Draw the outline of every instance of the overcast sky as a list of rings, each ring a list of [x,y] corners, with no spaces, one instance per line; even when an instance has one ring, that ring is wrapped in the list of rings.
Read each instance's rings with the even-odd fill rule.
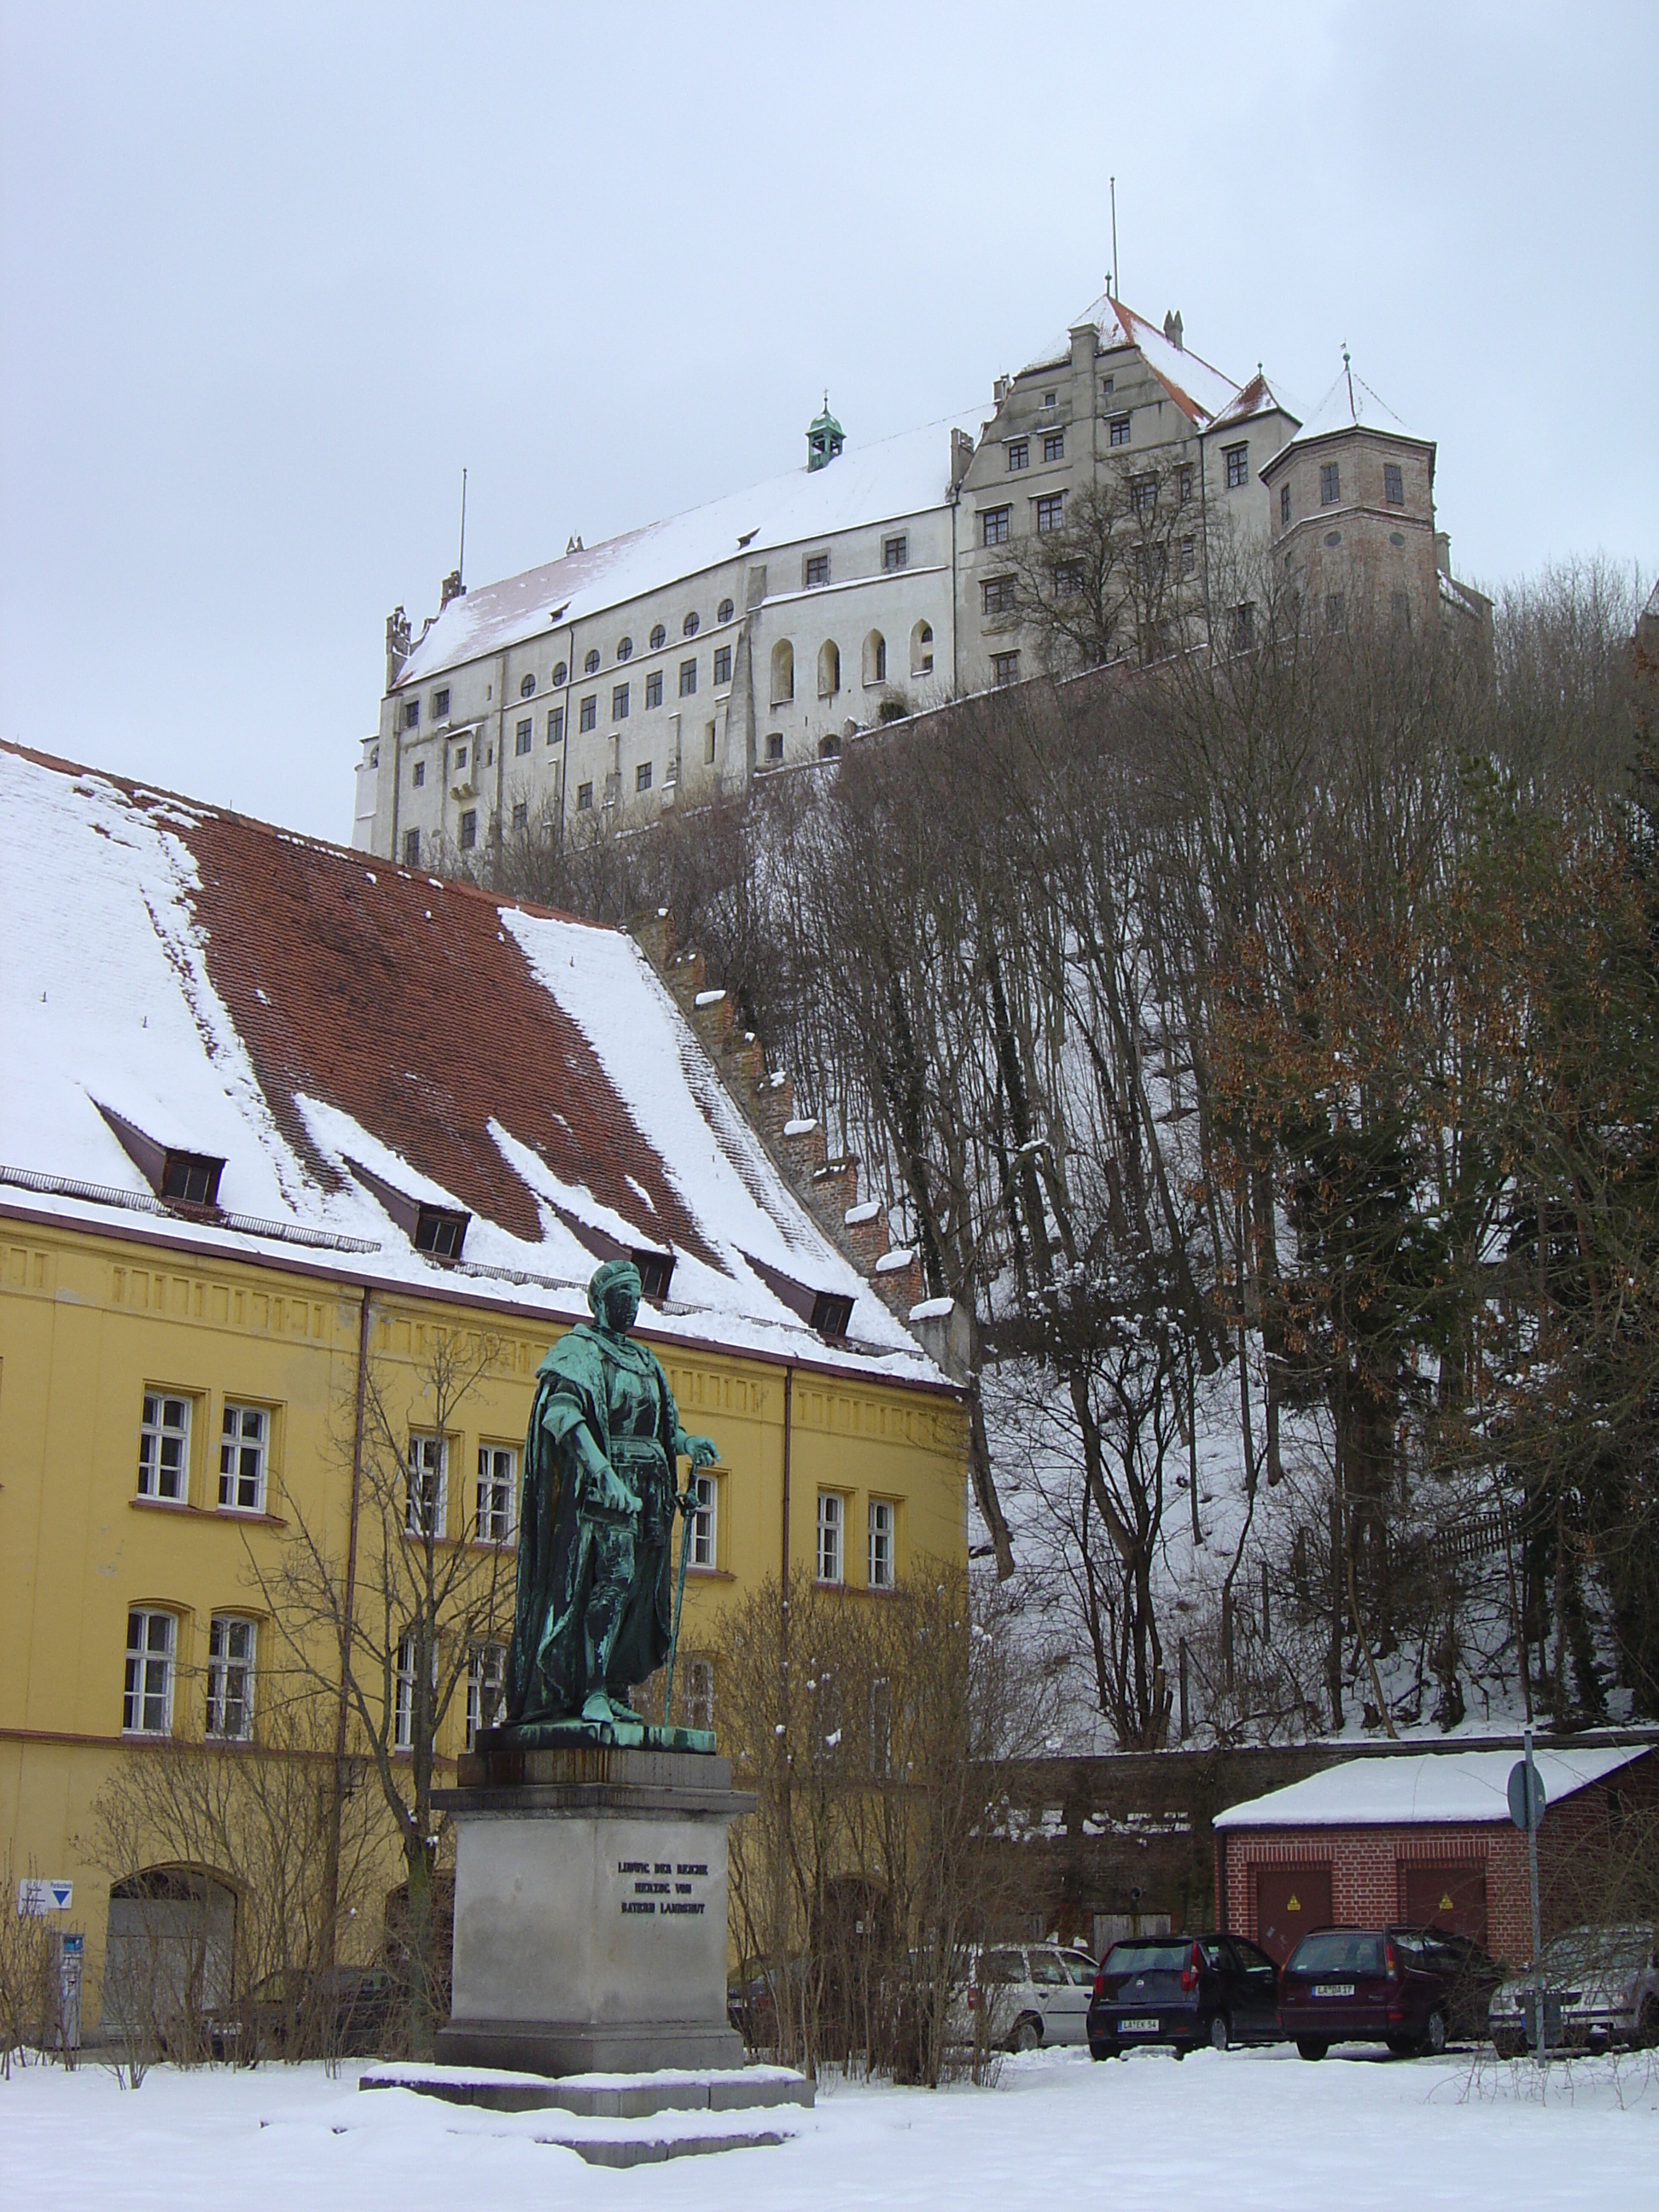
[[[481,583],[798,465],[825,385],[851,445],[974,407],[1097,294],[1112,258],[1108,177],[1117,176],[1121,296],[1152,317],[1180,307],[1188,344],[1241,381],[1257,364],[1311,412],[1352,345],[1356,367],[1407,424],[1438,441],[1437,502],[1459,572],[1489,585],[1577,552],[1659,566],[1659,13],[1656,3],[1217,7],[1094,4],[543,5],[99,6],[0,0],[0,733],[335,838],[349,837],[356,743],[377,723],[386,613],[403,602],[418,629],[455,557],[460,470],[470,469],[467,578]]]

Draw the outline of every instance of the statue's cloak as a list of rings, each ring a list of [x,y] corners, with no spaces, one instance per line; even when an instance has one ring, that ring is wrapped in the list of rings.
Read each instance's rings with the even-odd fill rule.
[[[507,1671],[507,1719],[512,1724],[564,1719],[578,1714],[589,1687],[585,1680],[584,1618],[593,1574],[593,1545],[585,1539],[581,1477],[569,1437],[562,1444],[545,1424],[557,1401],[562,1418],[574,1407],[601,1453],[611,1457],[610,1412],[619,1369],[654,1382],[657,1406],[654,1434],[662,1449],[665,1472],[647,1479],[635,1528],[633,1583],[607,1670],[613,1695],[644,1680],[667,1660],[672,1623],[672,1537],[678,1416],[665,1374],[648,1346],[582,1322],[551,1347],[540,1364],[526,1437],[520,1508],[515,1620]]]

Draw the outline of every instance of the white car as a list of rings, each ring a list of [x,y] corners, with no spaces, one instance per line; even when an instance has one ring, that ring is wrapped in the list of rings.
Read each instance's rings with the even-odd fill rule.
[[[1546,1991],[1546,2023],[1549,2044],[1568,2049],[1607,2048],[1613,2045],[1659,2046],[1659,1948],[1653,1928],[1584,1928],[1571,1930],[1545,1945],[1537,1969],[1510,1977],[1492,1994],[1488,2010],[1489,2033],[1500,2057],[1518,2057],[1530,2046],[1529,2014],[1539,1980]]]
[[[967,1996],[970,2018],[983,2017],[984,2040],[996,2047],[1018,2051],[1045,2045],[1086,2044],[1087,2016],[1097,1966],[1091,1957],[1053,1945],[1031,1943],[994,1946],[979,1954]]]

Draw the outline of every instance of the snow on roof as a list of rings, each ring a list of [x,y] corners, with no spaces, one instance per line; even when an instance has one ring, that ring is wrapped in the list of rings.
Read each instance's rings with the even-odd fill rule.
[[[936,1383],[937,1369],[805,1212],[735,1105],[676,1004],[630,938],[0,743],[8,956],[0,974],[0,1024],[8,1043],[0,1086],[0,1168],[94,1188],[92,1196],[0,1188],[5,1204],[223,1249],[236,1231],[176,1213],[160,1224],[151,1188],[99,1108],[107,1107],[160,1146],[223,1159],[219,1206],[253,1227],[241,1248],[293,1252],[282,1240],[362,1240],[372,1256],[339,1260],[340,1270],[455,1287],[574,1318],[605,1243],[675,1253],[669,1308],[651,1310],[650,1331]],[[459,1275],[416,1251],[374,1192],[375,1180],[402,1198],[471,1213]],[[769,1289],[747,1255],[805,1287],[854,1296],[850,1350],[826,1346]]]
[[[1298,422],[1301,417],[1282,393],[1275,390],[1260,369],[1239,392],[1232,402],[1215,414],[1208,428],[1216,431],[1267,413],[1279,412]]]
[[[1333,1827],[1507,1821],[1507,1778],[1519,1754],[1513,1749],[1378,1756],[1351,1760],[1222,1812],[1212,1823],[1217,1829]],[[1551,1805],[1646,1755],[1647,1746],[1536,1751],[1534,1759]]]
[[[1238,398],[1238,386],[1197,355],[1173,344],[1158,326],[1104,293],[1076,318],[1072,328],[1094,324],[1103,351],[1133,345],[1183,410],[1202,428]],[[1039,354],[1019,373],[1023,375],[1063,362],[1070,354],[1069,335]]]
[[[801,466],[771,480],[497,582],[470,589],[446,607],[413,649],[393,690],[424,681],[434,674],[685,580],[689,582],[721,564],[835,532],[911,516],[943,505],[950,485],[951,430],[974,425],[965,417],[948,418],[866,447],[848,448],[819,470]],[[708,623],[714,610],[688,605]]]

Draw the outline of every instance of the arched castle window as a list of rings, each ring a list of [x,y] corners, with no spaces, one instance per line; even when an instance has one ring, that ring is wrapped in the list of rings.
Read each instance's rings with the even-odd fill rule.
[[[919,677],[932,674],[933,670],[933,629],[929,623],[923,621],[916,623],[912,630],[910,643],[910,664],[912,677]]]
[[[879,631],[871,630],[864,643],[862,679],[866,688],[884,684],[886,680],[886,641]]]
[[[780,640],[774,647],[771,659],[771,702],[775,704],[793,701],[794,694],[794,666],[793,646],[789,640]]]
[[[838,647],[833,641],[826,641],[821,648],[818,659],[818,696],[825,698],[836,696],[841,689],[841,662]]]

